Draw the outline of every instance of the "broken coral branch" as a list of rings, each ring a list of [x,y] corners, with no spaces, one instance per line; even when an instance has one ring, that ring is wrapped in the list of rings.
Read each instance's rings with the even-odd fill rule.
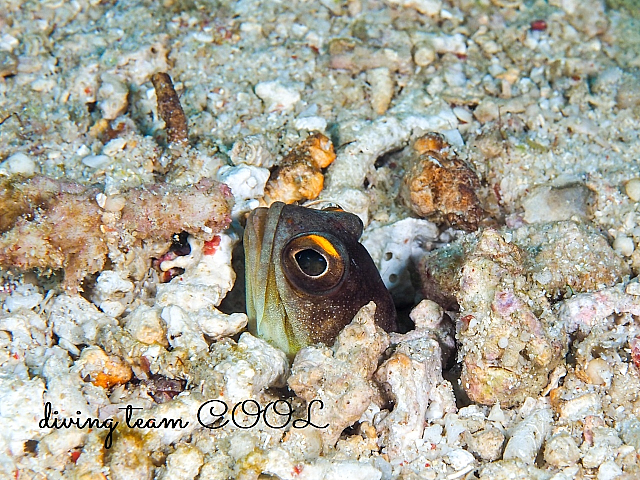
[[[175,144],[184,145],[188,145],[188,123],[177,94],[172,83],[171,78],[167,73],[161,72],[154,74],[151,79],[156,92],[158,113],[165,123],[167,134],[167,138],[169,145]]]
[[[39,176],[27,181],[4,180],[0,185],[0,211],[4,212],[0,240],[0,267],[11,269],[65,270],[64,288],[77,292],[84,276],[102,270],[108,257],[119,267],[131,264],[141,255],[150,261],[150,254],[168,249],[173,234],[183,231],[207,241],[229,225],[232,196],[227,186],[206,178],[192,186],[179,187],[166,184],[152,184],[129,190],[117,195],[106,196],[97,188]]]

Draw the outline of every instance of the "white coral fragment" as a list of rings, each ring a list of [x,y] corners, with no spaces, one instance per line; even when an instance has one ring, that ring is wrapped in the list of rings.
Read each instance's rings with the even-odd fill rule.
[[[425,330],[417,330],[403,336],[394,336],[402,339],[393,354],[377,371],[375,375],[376,380],[386,386],[394,401],[393,411],[377,420],[376,426],[381,438],[381,444],[386,445],[386,451],[391,458],[409,458],[417,456],[417,447],[423,435],[428,409],[440,412],[440,417],[446,412],[456,412],[455,401],[451,387],[442,377],[441,349],[437,341]]]
[[[39,440],[47,431],[40,429],[38,423],[41,418],[44,409],[43,396],[45,388],[45,384],[43,380],[37,377],[31,380],[27,380],[15,377],[8,377],[0,376],[0,421],[3,427],[0,431],[0,454],[5,455],[20,456],[25,455],[24,448],[25,441],[33,439]]]
[[[551,431],[551,427],[553,420],[553,415],[550,408],[539,408],[531,413],[513,428],[511,432],[511,437],[506,445],[503,457],[505,460],[516,459],[520,460],[527,464],[533,464],[544,441]]]
[[[288,363],[285,353],[273,347],[264,341],[255,337],[248,333],[243,333],[238,341],[237,348],[223,360],[214,367],[215,371],[224,375],[224,386],[223,397],[230,402],[241,402],[248,399],[255,398],[266,388],[273,386],[282,386],[288,372]],[[213,355],[217,351],[214,346]]]
[[[208,346],[200,329],[198,328],[197,323],[191,316],[180,307],[176,305],[171,305],[164,308],[161,315],[167,326],[167,337],[170,344],[173,348],[183,348],[191,352],[198,351],[207,350]]]
[[[169,283],[158,285],[156,299],[158,306],[166,307],[161,316],[167,321],[169,332],[173,342],[184,343],[179,337],[182,330],[192,338],[196,339],[197,349],[204,349],[204,334],[216,338],[234,335],[243,329],[247,322],[246,314],[240,313],[225,315],[215,308],[232,288],[235,280],[235,273],[231,266],[231,253],[236,240],[226,234],[219,234],[219,244],[213,253],[205,254],[203,250],[203,242],[190,238],[191,253],[178,263],[187,270]],[[176,266],[177,258],[170,266]],[[161,268],[168,267],[164,261]]]
[[[152,308],[145,305],[141,305],[129,314],[125,319],[125,328],[131,335],[135,339],[140,342],[150,345],[156,343],[166,346],[167,342],[165,337],[166,327],[160,316],[158,309]]]
[[[126,278],[123,278],[119,272],[107,270],[102,272],[98,277],[92,295],[94,303],[96,303],[104,313],[112,317],[117,317],[122,314],[128,305],[133,299],[134,284]]]
[[[236,201],[232,210],[232,217],[236,218],[241,214],[249,211],[259,206],[259,198],[264,197],[265,187],[270,175],[270,171],[266,168],[245,164],[241,164],[234,166],[223,166],[219,171],[217,175],[218,180],[228,185]]]
[[[193,480],[198,474],[200,469],[204,462],[204,456],[197,448],[191,445],[180,444],[176,450],[167,457],[166,466],[165,470],[158,476],[158,480]]]
[[[416,441],[422,437],[429,400],[429,390],[433,386],[429,380],[424,366],[403,353],[396,352],[391,358],[384,363],[376,373],[376,380],[389,386],[394,399],[394,410],[377,424],[377,429],[380,433],[382,440],[382,444],[386,445],[386,451],[392,459],[401,456],[410,459],[414,455],[408,455],[408,450],[415,450]]]
[[[3,305],[6,310],[10,312],[16,311],[23,308],[26,309],[33,309],[41,303],[44,297],[32,284],[21,284],[11,294],[10,296],[6,298]]]
[[[438,237],[438,229],[435,224],[427,220],[412,218],[406,218],[391,224],[367,229],[361,238],[361,242],[367,250],[376,264],[386,287],[395,295],[412,301],[415,293],[410,276],[410,268],[411,262],[417,262],[424,254],[426,250]]]
[[[296,103],[300,101],[301,97],[297,88],[292,85],[286,85],[277,81],[268,81],[258,83],[255,87],[255,92],[258,97],[263,100],[265,104],[265,108],[267,112],[280,111],[287,111],[292,109]]]
[[[379,356],[387,347],[389,343],[388,335],[374,324],[375,304],[371,302],[362,307],[351,323],[339,334],[333,347],[312,346],[302,349],[295,357],[291,376],[288,381],[289,387],[301,398],[308,402],[315,400],[322,401],[323,408],[319,409],[317,403],[313,416],[315,425],[329,425],[320,431],[324,450],[334,446],[343,430],[357,421],[365,411],[371,402],[375,390],[370,380],[377,366]]]
[[[182,266],[188,270],[168,283],[158,285],[156,300],[161,305],[177,305],[188,311],[193,311],[212,306],[217,306],[231,289],[235,280],[235,273],[231,266],[231,257],[233,246],[236,240],[226,234],[219,234],[220,241],[213,254],[206,255],[202,253],[203,242],[190,242],[191,249],[190,260],[184,260]]]
[[[116,320],[100,311],[92,304],[79,295],[62,294],[56,297],[48,311],[50,321],[53,325],[53,331],[60,338],[59,345],[75,354],[80,354],[76,346],[82,344],[94,345],[99,328],[109,325],[117,325]]]
[[[243,164],[235,166],[225,166],[220,169],[218,175],[218,179],[230,187],[236,201],[254,199],[263,196],[265,186],[270,174],[269,169]]]
[[[367,71],[367,80],[371,88],[371,96],[370,100],[373,109],[379,116],[385,113],[389,107],[393,96],[395,83],[390,71],[388,67],[379,67]]]

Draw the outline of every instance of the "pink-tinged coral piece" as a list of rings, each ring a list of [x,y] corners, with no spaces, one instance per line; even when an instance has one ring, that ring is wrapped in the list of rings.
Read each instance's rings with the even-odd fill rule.
[[[460,290],[457,297],[463,315],[458,334],[460,348],[458,353],[463,365],[461,383],[471,400],[484,404],[492,404],[498,401],[503,405],[512,405],[522,401],[528,396],[537,396],[546,383],[549,373],[558,365],[566,351],[565,334],[550,310],[543,305],[532,304],[525,291],[517,287],[527,284],[523,265],[525,256],[520,248],[506,241],[501,234],[494,230],[486,230],[480,235],[476,247],[467,257],[461,269]],[[542,314],[536,315],[534,310],[540,310]]]
[[[640,296],[625,293],[623,284],[619,284],[613,287],[604,289],[597,292],[580,294],[562,302],[557,310],[559,319],[565,324],[568,334],[579,330],[584,333],[588,333],[593,327],[606,321],[607,317],[615,313],[629,313],[633,315],[640,315]]]
[[[175,186],[167,184],[153,184],[129,190],[119,195],[121,208],[108,210],[109,199],[96,188],[44,177],[36,177],[23,183],[7,181],[1,185],[0,210],[8,213],[3,219],[3,232],[0,238],[0,266],[5,268],[53,270],[65,269],[64,287],[75,292],[86,275],[100,271],[104,267],[108,255],[118,267],[131,262],[134,250],[141,256],[146,243],[154,246],[146,252],[146,258],[150,259],[151,249],[155,253],[167,248],[174,234],[185,231],[206,241],[229,225],[232,198],[222,184],[206,179],[192,186]],[[108,199],[100,207],[96,199],[99,194]]]

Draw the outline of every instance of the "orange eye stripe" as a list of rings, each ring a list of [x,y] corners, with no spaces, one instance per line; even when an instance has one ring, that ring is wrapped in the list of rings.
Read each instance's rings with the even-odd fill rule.
[[[321,236],[312,234],[307,237],[315,243],[324,251],[329,255],[333,257],[338,257],[339,255],[338,253],[331,243],[325,238]]]

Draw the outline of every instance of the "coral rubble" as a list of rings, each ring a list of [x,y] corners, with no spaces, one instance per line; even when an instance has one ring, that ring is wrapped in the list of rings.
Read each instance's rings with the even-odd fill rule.
[[[119,267],[124,268],[138,261],[149,262],[151,257],[167,249],[174,234],[185,231],[206,240],[226,227],[230,221],[231,196],[227,187],[211,180],[202,180],[194,186],[180,187],[164,184],[153,184],[129,190],[113,196],[105,196],[99,188],[43,177],[36,177],[29,180],[3,180],[0,210],[8,214],[3,216],[3,228],[0,240],[0,266],[9,269],[27,270],[31,269],[50,270],[65,269],[64,287],[76,292],[85,276],[99,271],[104,267],[108,257]]]

